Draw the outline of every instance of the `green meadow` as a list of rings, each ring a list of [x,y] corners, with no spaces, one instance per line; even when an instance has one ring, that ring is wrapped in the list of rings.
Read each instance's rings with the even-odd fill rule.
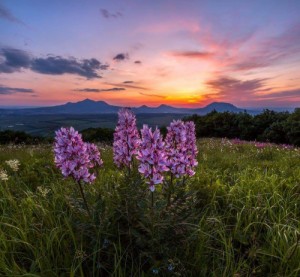
[[[300,148],[287,149],[273,144],[260,149],[250,143],[237,143],[223,139],[199,139],[198,144],[198,165],[196,175],[187,179],[177,179],[171,199],[171,205],[167,204],[166,193],[163,186],[158,186],[152,197],[147,185],[137,172],[137,168],[131,172],[117,169],[113,164],[112,147],[98,144],[105,165],[97,172],[98,176],[94,184],[84,186],[84,191],[91,213],[91,217],[87,212],[76,184],[70,179],[64,179],[55,166],[52,145],[24,146],[10,145],[0,146],[0,261],[0,276],[192,276],[300,276]],[[6,162],[17,159],[20,166],[13,167]]]

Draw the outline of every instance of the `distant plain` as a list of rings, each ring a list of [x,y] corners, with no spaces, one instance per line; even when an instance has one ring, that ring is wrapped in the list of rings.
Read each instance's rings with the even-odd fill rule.
[[[89,128],[115,128],[117,121],[117,114],[86,114],[80,115],[76,114],[38,115],[4,114],[0,115],[0,131],[6,130],[23,131],[32,135],[38,135],[50,137],[54,137],[54,132],[62,126],[72,126],[78,130],[81,130]],[[140,129],[144,123],[152,127],[159,126],[157,127],[167,126],[174,119],[184,118],[185,114],[175,114],[169,113],[167,114],[161,113],[155,114],[137,114],[137,124]]]

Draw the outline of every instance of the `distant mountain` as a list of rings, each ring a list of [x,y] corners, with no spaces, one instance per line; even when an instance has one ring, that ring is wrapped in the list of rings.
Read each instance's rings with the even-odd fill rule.
[[[89,99],[85,99],[85,100],[74,103],[69,102],[65,104],[56,106],[48,107],[33,108],[19,109],[0,109],[0,114],[23,114],[27,115],[68,114],[112,114],[116,113],[122,107],[110,105],[103,101],[94,101]],[[131,108],[136,114],[149,113],[162,113],[185,114],[198,114],[203,115],[208,113],[214,110],[221,112],[227,111],[236,113],[245,111],[245,109],[241,109],[229,103],[218,102],[214,102],[202,108],[193,109],[191,108],[178,108],[166,105],[163,104],[157,107],[149,107],[145,105],[138,107]]]
[[[69,102],[63,105],[48,107],[22,110],[25,112],[35,113],[42,114],[75,114],[108,113],[115,113],[118,111],[119,107],[110,105],[103,101],[94,101],[89,99],[85,99],[85,100],[79,102],[73,103]]]
[[[157,107],[149,107],[145,105],[142,106],[137,108],[132,108],[132,110],[136,113],[182,113],[186,114],[187,113],[191,113],[191,109],[183,108],[177,108],[163,104]]]
[[[243,112],[246,110],[244,109],[238,108],[232,104],[223,102],[214,102],[202,108],[196,109],[193,110],[194,113],[199,114],[206,114],[215,110],[219,112],[225,112],[227,111],[236,113]]]

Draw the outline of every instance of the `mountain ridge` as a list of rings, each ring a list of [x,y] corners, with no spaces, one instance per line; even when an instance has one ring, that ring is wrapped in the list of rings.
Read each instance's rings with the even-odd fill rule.
[[[112,114],[117,113],[119,109],[124,107],[119,106],[111,105],[102,100],[96,101],[87,98],[83,100],[76,102],[68,102],[64,104],[55,106],[43,107],[32,108],[16,109],[0,109],[0,113],[5,114],[49,114]],[[248,110],[236,107],[236,106],[230,103],[222,102],[213,102],[203,107],[197,108],[179,108],[164,104],[160,104],[159,106],[155,107],[150,107],[146,105],[143,105],[139,107],[130,107],[132,111],[137,114],[146,113],[158,113],[191,114],[196,114],[203,115],[215,110],[219,112],[223,112],[227,111],[236,113],[245,111],[251,113],[251,110]]]

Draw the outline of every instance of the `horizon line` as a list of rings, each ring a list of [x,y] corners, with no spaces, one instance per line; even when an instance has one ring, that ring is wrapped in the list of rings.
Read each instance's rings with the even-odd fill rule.
[[[32,105],[0,105],[0,109],[20,109],[41,108],[54,107],[68,104],[69,103],[75,104],[81,102],[88,100],[94,102],[103,102],[111,106],[114,106],[122,108],[139,108],[143,107],[152,108],[158,108],[161,106],[167,106],[172,108],[183,109],[191,110],[203,108],[215,103],[219,103],[232,105],[237,108],[242,109],[253,109],[251,110],[260,109],[258,110],[265,109],[295,109],[300,107],[300,106],[289,106],[291,107],[283,106],[254,106],[244,107],[238,106],[229,102],[217,101],[213,101],[207,104],[207,105],[196,107],[182,107],[174,106],[167,104],[163,103],[159,104],[156,106],[149,106],[145,104],[144,104],[140,106],[122,106],[108,103],[107,101],[101,100],[93,100],[89,98],[85,98],[76,102],[72,102],[70,101],[59,104],[51,105],[36,105],[38,106]]]

